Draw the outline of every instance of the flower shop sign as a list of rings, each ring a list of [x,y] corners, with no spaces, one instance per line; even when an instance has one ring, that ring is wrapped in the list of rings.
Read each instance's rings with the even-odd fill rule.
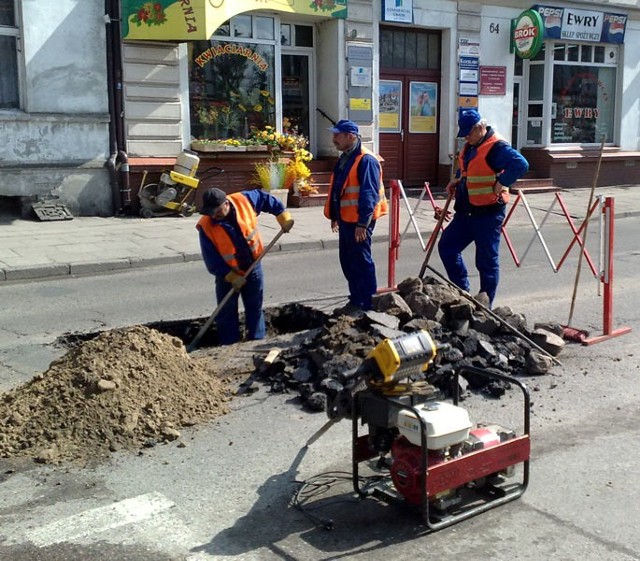
[[[347,0],[289,0],[285,3],[281,0],[158,0],[154,1],[134,0],[122,0],[123,28],[123,39],[138,40],[167,40],[171,41],[208,40],[219,26],[234,16],[254,10],[267,10],[314,16],[339,18],[343,19],[347,17]]]
[[[268,64],[266,60],[258,53],[252,49],[241,44],[229,43],[216,45],[209,48],[195,58],[195,62],[201,67],[203,67],[214,58],[226,55],[237,55],[242,56],[255,63],[258,68],[263,72],[267,70]]]

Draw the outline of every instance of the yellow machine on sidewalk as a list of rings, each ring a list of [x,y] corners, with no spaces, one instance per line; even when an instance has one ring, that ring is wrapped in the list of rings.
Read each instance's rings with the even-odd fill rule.
[[[145,183],[148,171],[144,172],[138,196],[140,201],[140,217],[147,218],[177,214],[184,216],[190,216],[197,210],[194,203],[195,193],[202,178],[197,178],[196,173],[201,159],[193,152],[186,150],[177,156],[173,170],[163,172],[158,183]],[[222,173],[222,169],[218,167],[212,167],[204,171],[207,176]]]

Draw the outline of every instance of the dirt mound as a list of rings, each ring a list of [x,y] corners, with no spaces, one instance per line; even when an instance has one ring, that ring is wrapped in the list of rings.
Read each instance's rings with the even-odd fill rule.
[[[188,355],[181,340],[141,325],[102,333],[94,339],[83,343],[52,364],[46,372],[0,397],[0,457],[29,456],[42,463],[59,463],[68,459],[85,463],[99,459],[120,448],[132,449],[178,439],[181,435],[176,429],[212,419],[226,412],[227,390],[224,383],[205,368],[204,364]]]

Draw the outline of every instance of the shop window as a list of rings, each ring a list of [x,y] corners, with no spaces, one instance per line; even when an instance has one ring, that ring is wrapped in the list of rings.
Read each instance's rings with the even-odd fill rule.
[[[19,30],[17,26],[14,0],[0,0],[0,109],[14,109],[19,107],[19,84],[18,61],[18,46]]]
[[[273,18],[267,17],[259,17],[255,17],[256,29],[256,39],[274,39],[274,22]]]
[[[213,35],[216,36],[221,36],[226,37],[230,36],[230,30],[231,28],[230,21],[227,21],[221,25],[214,31]]]
[[[528,97],[530,101],[539,101],[543,100],[544,92],[544,65],[538,64],[540,65],[531,65],[529,75],[529,95]]]
[[[280,41],[281,45],[286,46],[292,46],[292,28],[291,24],[282,24],[280,27]]]
[[[569,143],[588,144],[599,143],[604,134],[605,142],[612,142],[614,125],[617,61],[617,47],[611,46],[606,48],[613,56],[608,64],[599,63],[600,58],[604,59],[605,47],[598,46],[594,48],[590,45],[571,45],[564,61],[554,61],[553,71],[551,139],[552,143]],[[582,62],[578,64],[571,64],[577,58]]]
[[[564,61],[566,56],[565,48],[565,44],[557,44],[559,45],[554,45],[553,51],[554,55],[554,60],[557,60]]]
[[[606,143],[614,142],[615,106],[618,65],[618,46],[566,43],[545,43],[546,50],[553,49],[549,56],[540,54],[528,62],[527,145],[564,144],[599,144],[603,136]],[[545,73],[551,82],[545,84]]]
[[[220,138],[248,137],[253,128],[262,129],[267,125],[275,126],[275,47],[274,43],[236,42],[229,40],[213,39],[209,42],[205,41],[194,42],[192,58],[190,62],[190,102],[192,135],[196,138]],[[232,29],[239,29],[231,19]]]
[[[605,63],[604,48],[605,47],[599,46],[595,48],[594,53],[594,62],[597,63]]]
[[[242,15],[234,17],[231,21],[231,36],[237,38],[249,38],[253,37],[252,28],[252,16]]]
[[[313,26],[301,25],[281,24],[280,29],[280,44],[284,46],[309,47],[313,47],[314,43],[313,38]]]
[[[305,25],[294,25],[295,35],[295,46],[300,47],[313,47],[313,27]]]

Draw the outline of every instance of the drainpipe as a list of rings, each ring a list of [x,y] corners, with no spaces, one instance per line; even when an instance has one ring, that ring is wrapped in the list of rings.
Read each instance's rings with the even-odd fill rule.
[[[122,71],[121,7],[120,0],[105,0],[105,8],[107,28],[106,33],[109,108],[110,118],[109,130],[110,134],[110,156],[107,163],[110,172],[112,193],[116,214],[125,214],[131,207],[131,195],[128,156],[125,149]]]

